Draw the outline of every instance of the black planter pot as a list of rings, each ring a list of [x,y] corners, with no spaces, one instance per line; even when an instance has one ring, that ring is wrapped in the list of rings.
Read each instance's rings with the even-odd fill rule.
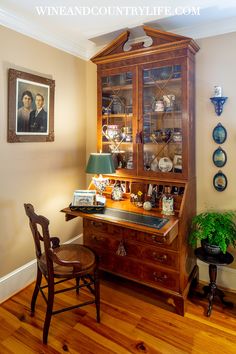
[[[215,245],[208,244],[206,240],[201,240],[201,245],[205,252],[210,255],[217,255],[221,253],[222,253],[222,252],[219,246]]]

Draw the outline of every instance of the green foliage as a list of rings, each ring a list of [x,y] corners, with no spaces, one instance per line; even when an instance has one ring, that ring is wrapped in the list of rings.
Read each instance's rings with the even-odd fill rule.
[[[228,245],[236,246],[236,213],[233,211],[228,211],[224,212],[204,212],[200,214],[195,216],[192,220],[192,229],[189,238],[189,243],[194,247],[196,247],[197,240],[206,240],[208,244],[219,246],[222,252],[226,253]]]

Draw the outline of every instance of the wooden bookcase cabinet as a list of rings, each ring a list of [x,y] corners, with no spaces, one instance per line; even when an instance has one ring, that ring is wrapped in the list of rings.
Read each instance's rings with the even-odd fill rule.
[[[113,202],[109,199],[110,189],[107,190],[108,206],[115,208],[161,216],[160,205],[149,213],[132,205],[129,200],[130,193],[139,190],[145,193],[149,183],[182,188],[182,194],[175,196],[175,214],[171,228],[163,233],[127,223],[118,224],[92,216],[83,215],[84,221],[84,242],[100,255],[102,269],[159,290],[168,297],[173,297],[177,313],[184,315],[186,299],[191,282],[198,272],[195,259],[187,241],[191,218],[195,214],[196,202],[194,101],[194,56],[200,47],[190,38],[185,37],[157,30],[144,26],[144,30],[153,44],[145,48],[142,43],[128,45],[129,31],[122,34],[91,60],[97,64],[98,82],[98,151],[113,152],[117,163],[117,173],[110,178],[126,181],[127,189],[124,202]],[[181,156],[182,164],[177,167],[159,168],[160,159],[167,157],[172,163],[176,155]],[[126,256],[116,254],[120,244],[125,248]],[[164,111],[160,107],[167,96],[167,102],[164,101]],[[125,46],[131,49],[124,52]]]

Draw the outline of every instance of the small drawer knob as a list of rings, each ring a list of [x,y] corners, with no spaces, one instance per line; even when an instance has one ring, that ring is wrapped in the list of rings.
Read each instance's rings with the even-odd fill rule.
[[[99,236],[95,235],[92,235],[91,238],[93,241],[98,242],[104,241],[104,237]]]
[[[95,227],[102,227],[103,225],[103,223],[101,222],[91,221],[91,225]]]
[[[156,252],[153,252],[152,255],[154,259],[161,262],[165,262],[167,259],[167,255],[165,254],[158,255]]]
[[[161,282],[162,283],[166,281],[168,277],[166,274],[160,275],[159,275],[155,272],[153,272],[154,280],[158,282]]]
[[[159,237],[160,236],[154,235],[151,236],[151,237],[154,242],[159,244],[163,244],[164,243],[164,239]]]

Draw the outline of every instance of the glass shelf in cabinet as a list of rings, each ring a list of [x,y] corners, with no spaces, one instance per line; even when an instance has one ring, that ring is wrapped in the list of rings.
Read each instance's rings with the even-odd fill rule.
[[[132,118],[133,116],[133,114],[103,114],[102,117],[103,119],[110,118]]]
[[[134,143],[131,141],[123,141],[119,143],[121,144],[119,145],[127,144],[128,145]],[[112,143],[108,141],[103,141],[102,144],[105,145],[109,145]]]
[[[156,116],[166,116],[165,118],[169,119],[173,119],[176,118],[171,115],[175,114],[179,114],[178,115],[182,114],[182,111],[178,111],[180,110],[176,111],[153,111],[143,113],[146,115],[151,115],[157,118],[159,118]],[[181,119],[181,117],[179,117],[176,119]]]
[[[168,83],[177,83],[181,81],[181,78],[172,78],[170,79],[161,80],[153,81],[154,80],[150,81],[144,81],[143,84],[144,87],[156,86],[158,84],[164,84],[162,83],[168,81]]]
[[[182,141],[177,142],[171,141],[167,142],[163,141],[158,142],[160,141],[154,142],[150,141],[148,142],[143,142],[144,145],[156,146],[160,145],[160,146],[164,145],[175,144],[182,144]]]
[[[131,90],[133,89],[133,85],[131,84],[126,84],[128,85],[123,85],[111,86],[107,86],[102,88],[102,92],[111,92],[111,93],[122,90]]]

